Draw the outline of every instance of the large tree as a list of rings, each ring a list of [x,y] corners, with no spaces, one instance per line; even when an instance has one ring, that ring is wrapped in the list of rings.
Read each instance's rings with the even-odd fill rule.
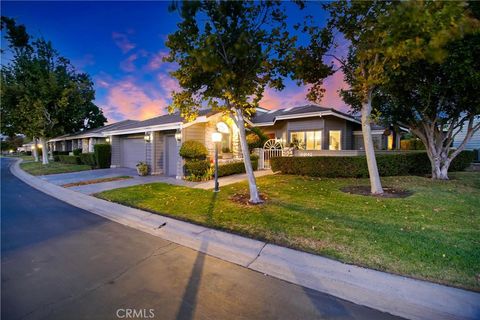
[[[200,1],[196,2],[184,2],[177,7],[182,20],[178,25],[178,30],[168,37],[167,45],[171,50],[166,60],[178,63],[178,69],[171,74],[177,78],[182,90],[174,93],[170,110],[179,109],[182,115],[190,119],[194,118],[202,106],[208,106],[231,114],[239,130],[240,140],[249,186],[251,203],[261,203],[251,163],[245,130],[245,119],[253,115],[267,85],[278,90],[283,88],[283,77],[288,74],[288,69],[283,62],[290,56],[295,39],[291,37],[286,30],[285,15],[278,1]]]
[[[377,165],[371,132],[372,112],[373,108],[372,104],[375,91],[389,82],[389,76],[394,73],[403,65],[408,65],[423,58],[438,61],[444,58],[445,54],[444,46],[452,39],[456,39],[472,27],[472,20],[463,13],[464,4],[452,2],[412,1],[407,2],[387,1],[336,1],[323,5],[330,15],[327,27],[320,32],[317,28],[307,28],[312,40],[307,48],[314,48],[308,51],[313,53],[302,58],[314,61],[320,61],[318,53],[322,54],[327,43],[332,49],[322,56],[335,59],[339,70],[343,71],[350,88],[342,92],[345,101],[356,110],[361,112],[362,131],[371,185],[371,193],[376,194],[383,193]],[[309,96],[314,98],[321,97],[321,84],[324,79],[324,75],[306,77],[301,73],[297,73],[297,77],[308,83],[313,83]],[[347,54],[339,56],[335,54],[336,43],[333,36],[338,30],[348,46]]]
[[[6,30],[5,37],[8,42],[11,56],[9,63],[2,65],[1,76],[1,95],[2,101],[1,110],[2,116],[1,123],[2,131],[8,134],[23,133],[35,140],[39,138],[43,151],[42,163],[48,163],[48,139],[54,136],[100,126],[107,122],[101,110],[93,104],[94,94],[93,84],[88,75],[76,72],[69,60],[59,55],[50,42],[42,38],[34,39],[26,32],[26,28],[22,25],[17,25],[13,19],[2,17],[2,30]]]

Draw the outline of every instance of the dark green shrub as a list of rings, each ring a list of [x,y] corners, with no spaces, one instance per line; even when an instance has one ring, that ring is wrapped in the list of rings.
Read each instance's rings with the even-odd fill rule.
[[[80,148],[76,149],[73,150],[73,154],[74,156],[78,156],[82,153],[82,149]]]
[[[95,153],[81,153],[79,156],[82,164],[88,165],[92,168],[95,168],[96,166]]]
[[[365,156],[345,157],[331,157],[320,156],[316,157],[277,157],[270,160],[271,167],[274,172],[280,171],[285,174],[290,174],[321,177],[354,177],[352,178],[368,177],[368,170]],[[412,153],[381,155],[376,156],[380,176],[417,175],[431,174],[431,165],[428,156],[425,152],[412,152]],[[449,171],[458,171],[465,170],[470,164],[473,159],[473,152],[469,151],[463,151],[453,160]]]
[[[81,161],[79,156],[78,156],[60,155],[58,156],[61,163],[70,164],[81,164]]]
[[[185,141],[180,148],[179,152],[180,156],[186,159],[188,159],[205,160],[207,155],[208,155],[208,151],[206,147],[200,142],[192,140],[188,140],[190,141]]]
[[[99,168],[110,168],[111,162],[111,145],[109,144],[95,144],[94,146],[94,150],[96,166]]]
[[[261,129],[255,127],[250,129],[250,131],[246,136],[246,138],[249,150],[251,151],[255,148],[262,148],[267,140],[270,139],[265,135]]]
[[[186,177],[192,175],[197,176],[202,176],[210,169],[210,165],[209,161],[205,160],[188,160],[190,161],[186,161],[184,167]]]
[[[244,162],[234,162],[230,163],[219,165],[218,174],[219,177],[232,175],[235,174],[245,173],[245,166]],[[253,160],[252,158],[252,164],[253,170],[257,170],[258,166],[258,160]]]

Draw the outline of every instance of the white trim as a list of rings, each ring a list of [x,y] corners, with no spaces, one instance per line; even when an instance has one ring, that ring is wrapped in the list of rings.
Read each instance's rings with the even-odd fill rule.
[[[372,130],[371,133],[373,135],[383,135],[385,131],[386,130]],[[353,135],[361,135],[364,133],[361,131],[353,131]]]
[[[169,123],[160,125],[150,126],[139,127],[135,128],[119,130],[109,131],[105,131],[104,134],[109,135],[115,136],[116,135],[120,135],[138,133],[143,133],[146,131],[159,131],[175,129],[181,128],[182,122],[177,122],[175,123]]]
[[[253,123],[253,126],[257,127],[274,125],[276,121],[283,120],[297,119],[301,118],[318,117],[316,116],[321,117],[330,115],[350,121],[359,124],[361,124],[361,122],[355,119],[338,113],[333,111],[323,111],[319,112],[313,112],[297,114],[276,116],[273,122]]]

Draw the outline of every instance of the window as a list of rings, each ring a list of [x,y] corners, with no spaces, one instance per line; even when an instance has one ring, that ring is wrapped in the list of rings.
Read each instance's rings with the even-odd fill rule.
[[[315,131],[300,131],[290,132],[290,146],[298,149],[305,150],[321,150],[322,132],[320,129]]]
[[[341,150],[341,131],[339,130],[330,130],[329,133],[329,150]]]

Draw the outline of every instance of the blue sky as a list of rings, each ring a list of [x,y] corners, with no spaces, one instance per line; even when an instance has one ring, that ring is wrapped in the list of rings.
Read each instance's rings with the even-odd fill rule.
[[[96,94],[96,104],[102,108],[110,122],[126,119],[144,119],[166,113],[166,107],[170,101],[170,92],[178,87],[176,81],[167,74],[175,66],[162,62],[162,58],[167,52],[164,42],[168,34],[174,32],[179,19],[177,13],[168,11],[168,2],[35,2],[1,1],[2,15],[15,18],[17,22],[26,25],[27,31],[35,36],[42,36],[51,41],[60,54],[70,59],[77,69],[90,74],[95,84]],[[306,88],[297,86],[291,81],[287,81],[287,88],[281,92],[268,89],[262,102],[262,107],[275,108],[298,106],[306,103],[305,96]],[[344,104],[338,97],[337,90],[344,86],[342,74],[336,74],[325,82],[327,93],[321,105],[345,110]],[[310,3],[306,11],[300,13],[292,3],[287,6],[290,22],[297,21],[307,13],[315,16],[318,21],[324,21],[325,15],[318,3]]]

